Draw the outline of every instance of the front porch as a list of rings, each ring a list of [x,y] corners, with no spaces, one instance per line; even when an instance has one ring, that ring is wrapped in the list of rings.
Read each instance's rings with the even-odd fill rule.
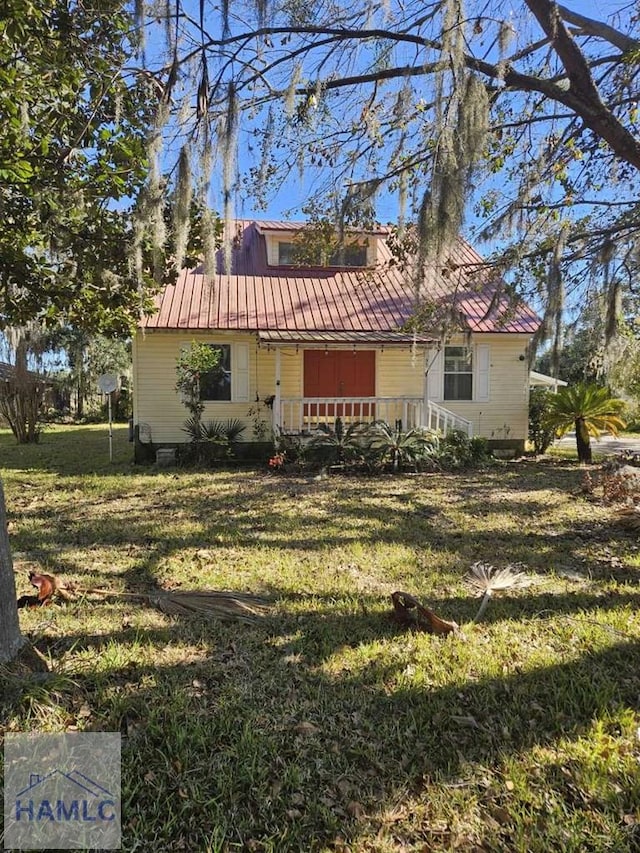
[[[454,430],[461,430],[470,437],[474,434],[472,422],[431,401],[409,396],[389,397],[315,397],[281,398],[277,394],[273,403],[273,423],[274,433],[308,434],[324,426],[332,428],[339,417],[344,423],[384,421],[390,424],[401,423],[404,430],[416,428],[430,429],[445,434]]]
[[[333,428],[338,417],[344,424],[383,421],[391,425],[400,424],[403,430],[422,428],[445,434],[458,429],[470,437],[474,434],[473,422],[430,400],[428,385],[428,348],[434,342],[429,338],[415,340],[403,333],[378,333],[357,341],[353,332],[343,339],[334,334],[321,336],[319,332],[303,340],[303,335],[260,335],[260,343],[274,352],[275,392],[273,399],[272,425],[275,433],[308,435],[320,428]],[[297,395],[291,393],[296,384],[302,393]]]

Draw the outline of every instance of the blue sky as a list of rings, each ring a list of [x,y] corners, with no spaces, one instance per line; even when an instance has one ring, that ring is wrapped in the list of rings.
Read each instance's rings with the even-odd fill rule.
[[[314,178],[313,171],[308,168],[303,175],[296,175],[285,181],[281,189],[271,196],[266,210],[257,207],[253,198],[245,192],[240,191],[236,197],[236,216],[244,218],[303,218],[295,213],[306,200]],[[627,4],[621,0],[565,0],[565,5],[582,14],[602,20],[606,19],[617,10],[624,9]],[[383,189],[376,201],[377,218],[382,222],[395,221],[397,214],[397,201],[394,194],[385,193]],[[251,162],[240,144],[239,166],[241,175],[246,172]],[[513,2],[514,10],[520,8],[524,4]],[[473,8],[474,3],[468,2],[468,9]]]

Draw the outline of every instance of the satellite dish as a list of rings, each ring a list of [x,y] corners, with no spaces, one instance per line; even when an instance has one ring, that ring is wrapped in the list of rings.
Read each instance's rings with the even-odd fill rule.
[[[116,390],[118,386],[118,377],[114,374],[103,374],[98,379],[98,387],[103,394],[108,394]]]

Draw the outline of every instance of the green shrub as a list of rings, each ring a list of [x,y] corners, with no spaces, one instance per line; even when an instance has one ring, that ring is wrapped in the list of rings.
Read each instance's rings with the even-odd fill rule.
[[[437,460],[442,468],[452,470],[484,464],[491,458],[486,439],[479,436],[469,437],[463,430],[452,430],[441,439]]]
[[[286,462],[300,466],[305,466],[307,459],[307,450],[305,445],[300,437],[296,435],[290,435],[279,432],[276,436],[274,444],[276,453],[284,456]]]
[[[529,406],[529,427],[528,436],[536,454],[544,454],[555,438],[555,428],[549,425],[548,420],[550,402],[555,395],[551,390],[541,387],[535,387],[530,389]]]
[[[486,438],[481,436],[474,436],[470,438],[471,464],[479,465],[487,463],[493,458]]]

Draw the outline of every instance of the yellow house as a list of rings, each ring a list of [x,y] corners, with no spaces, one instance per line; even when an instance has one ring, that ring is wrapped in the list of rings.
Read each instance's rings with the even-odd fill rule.
[[[411,282],[393,262],[384,227],[358,235],[339,257],[319,258],[309,267],[296,261],[295,240],[300,224],[255,221],[239,223],[230,272],[206,277],[202,267],[183,271],[177,282],[158,295],[156,313],[145,319],[134,341],[134,419],[137,440],[168,447],[186,441],[182,427],[188,413],[175,389],[177,360],[182,349],[196,340],[220,349],[223,377],[214,383],[202,381],[203,420],[239,419],[246,423],[245,441],[262,440],[277,431],[305,434],[336,419],[400,421],[404,428],[420,426],[447,431],[454,428],[487,438],[492,446],[523,450],[528,428],[528,345],[540,322],[530,307],[499,296],[496,285],[488,281],[481,257],[462,240],[443,270],[431,273],[424,285],[435,326],[441,322],[438,306],[452,307],[457,323],[446,330],[411,332],[411,320],[416,314],[416,297]]]

